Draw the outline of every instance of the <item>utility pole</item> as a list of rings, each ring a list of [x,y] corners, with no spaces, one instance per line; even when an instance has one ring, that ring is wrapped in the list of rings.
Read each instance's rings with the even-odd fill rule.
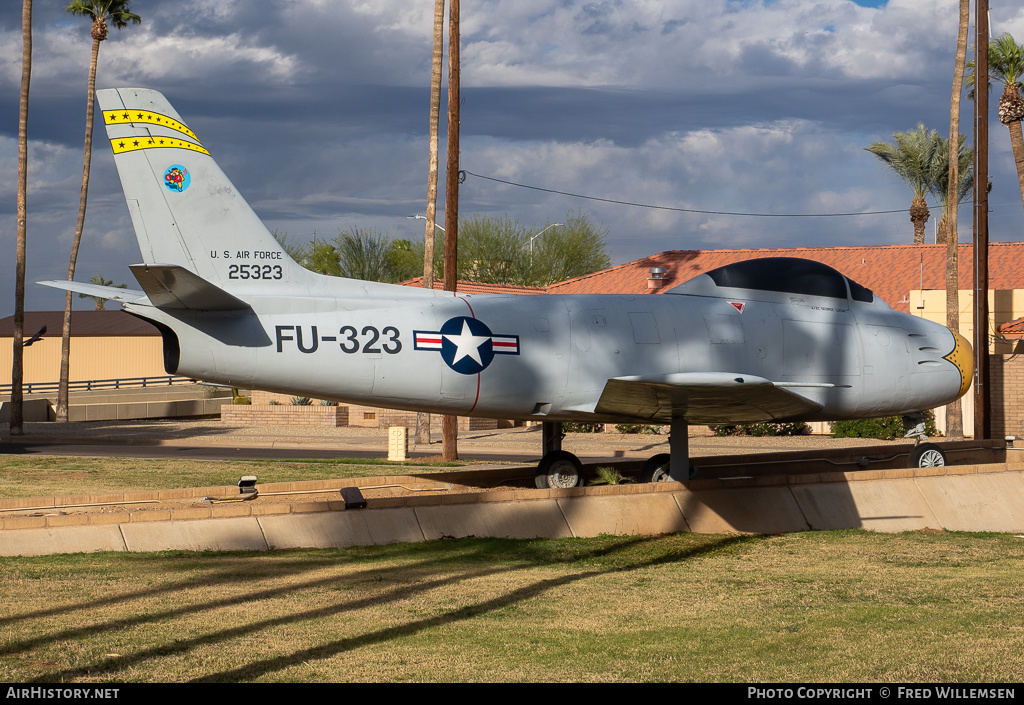
[[[975,440],[991,438],[988,333],[989,308],[988,303],[988,103],[989,64],[988,0],[976,0],[975,112],[974,239],[973,247],[974,261],[973,273],[974,292],[974,353],[975,360],[974,383],[974,436]]]
[[[457,287],[457,241],[459,180],[460,162],[459,158],[460,58],[459,41],[460,0],[450,0],[449,31],[449,67],[447,148],[444,259],[444,291],[456,292]],[[447,461],[456,460],[458,456],[457,441],[457,417],[445,414],[442,419],[442,458]]]

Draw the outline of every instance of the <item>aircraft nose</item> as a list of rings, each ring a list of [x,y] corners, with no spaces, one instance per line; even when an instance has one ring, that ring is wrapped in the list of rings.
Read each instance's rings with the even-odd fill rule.
[[[955,332],[951,331],[954,341],[954,348],[943,358],[956,367],[960,374],[961,380],[959,391],[956,398],[962,397],[967,391],[972,381],[973,375],[973,351],[969,342],[962,336]]]

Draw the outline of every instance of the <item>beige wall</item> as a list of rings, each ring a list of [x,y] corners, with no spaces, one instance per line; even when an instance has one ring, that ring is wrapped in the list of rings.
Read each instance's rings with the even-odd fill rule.
[[[1024,379],[1020,360],[1015,359],[1015,353],[1024,352],[1024,346],[1021,341],[1002,342],[995,340],[997,326],[1024,316],[1024,290],[989,290],[989,330],[991,429],[993,437],[1024,434],[1024,400],[1020,393]],[[944,290],[912,290],[909,294],[909,307],[912,314],[946,325],[946,295]],[[974,326],[973,321],[973,291],[961,290],[959,294],[960,332],[973,345]],[[974,417],[973,385],[961,399],[964,429],[967,435],[973,435]],[[945,430],[945,409],[935,409],[937,424],[941,430]]]
[[[72,337],[69,376],[70,381],[79,381],[162,376],[166,375],[163,365],[162,341],[159,336],[131,336],[122,338],[106,337]],[[55,336],[47,336],[24,349],[24,383],[58,382],[59,377],[61,350],[61,339],[59,333]],[[11,385],[12,353],[12,339],[0,337],[0,384]]]
[[[993,337],[997,326],[1024,316],[1024,289],[989,291],[989,326],[990,342],[989,353],[994,354],[1007,354],[1015,352],[1015,343],[994,342]],[[909,294],[909,306],[911,314],[945,325],[946,321],[946,295],[944,290],[912,290]],[[961,290],[959,294],[960,324],[960,333],[973,344],[973,291]]]

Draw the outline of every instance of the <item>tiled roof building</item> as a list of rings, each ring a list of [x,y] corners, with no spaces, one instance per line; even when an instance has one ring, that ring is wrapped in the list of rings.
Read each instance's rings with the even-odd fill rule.
[[[998,326],[997,331],[1002,337],[1008,340],[1019,340],[1024,339],[1024,316]]]
[[[72,335],[78,337],[101,337],[106,336],[129,337],[142,336],[155,337],[160,335],[159,330],[149,322],[126,313],[120,310],[89,310],[87,311],[72,311],[71,322]],[[64,311],[25,311],[24,335],[27,339],[45,326],[47,338],[61,338],[62,334]],[[0,319],[0,337],[14,337],[14,315]]]
[[[741,260],[771,257],[794,257],[815,260],[831,266],[872,291],[898,311],[909,312],[908,291],[920,289],[945,290],[946,245],[896,245],[882,246],[715,250],[672,250],[549,286],[546,292],[559,294],[610,293],[639,294],[662,293],[683,282],[707,271]],[[989,289],[1024,289],[1024,242],[990,243],[989,256]],[[959,290],[970,290],[973,284],[972,265],[972,245],[962,243],[959,247]],[[649,289],[648,280],[651,268],[664,268],[665,272],[660,286]]]
[[[159,330],[150,323],[118,310],[72,311],[71,328],[71,351],[69,377],[71,382],[167,376],[163,364],[163,345]],[[59,378],[62,342],[63,311],[25,312],[24,341],[32,343],[24,349],[24,380],[25,384],[56,383]],[[11,384],[13,316],[0,319],[0,388]]]

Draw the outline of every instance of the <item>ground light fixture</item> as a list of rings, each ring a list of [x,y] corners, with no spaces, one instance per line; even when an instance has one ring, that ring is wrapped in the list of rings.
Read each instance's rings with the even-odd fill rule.
[[[256,475],[242,475],[238,481],[239,495],[254,495],[254,498],[259,493],[255,486],[258,479]]]

